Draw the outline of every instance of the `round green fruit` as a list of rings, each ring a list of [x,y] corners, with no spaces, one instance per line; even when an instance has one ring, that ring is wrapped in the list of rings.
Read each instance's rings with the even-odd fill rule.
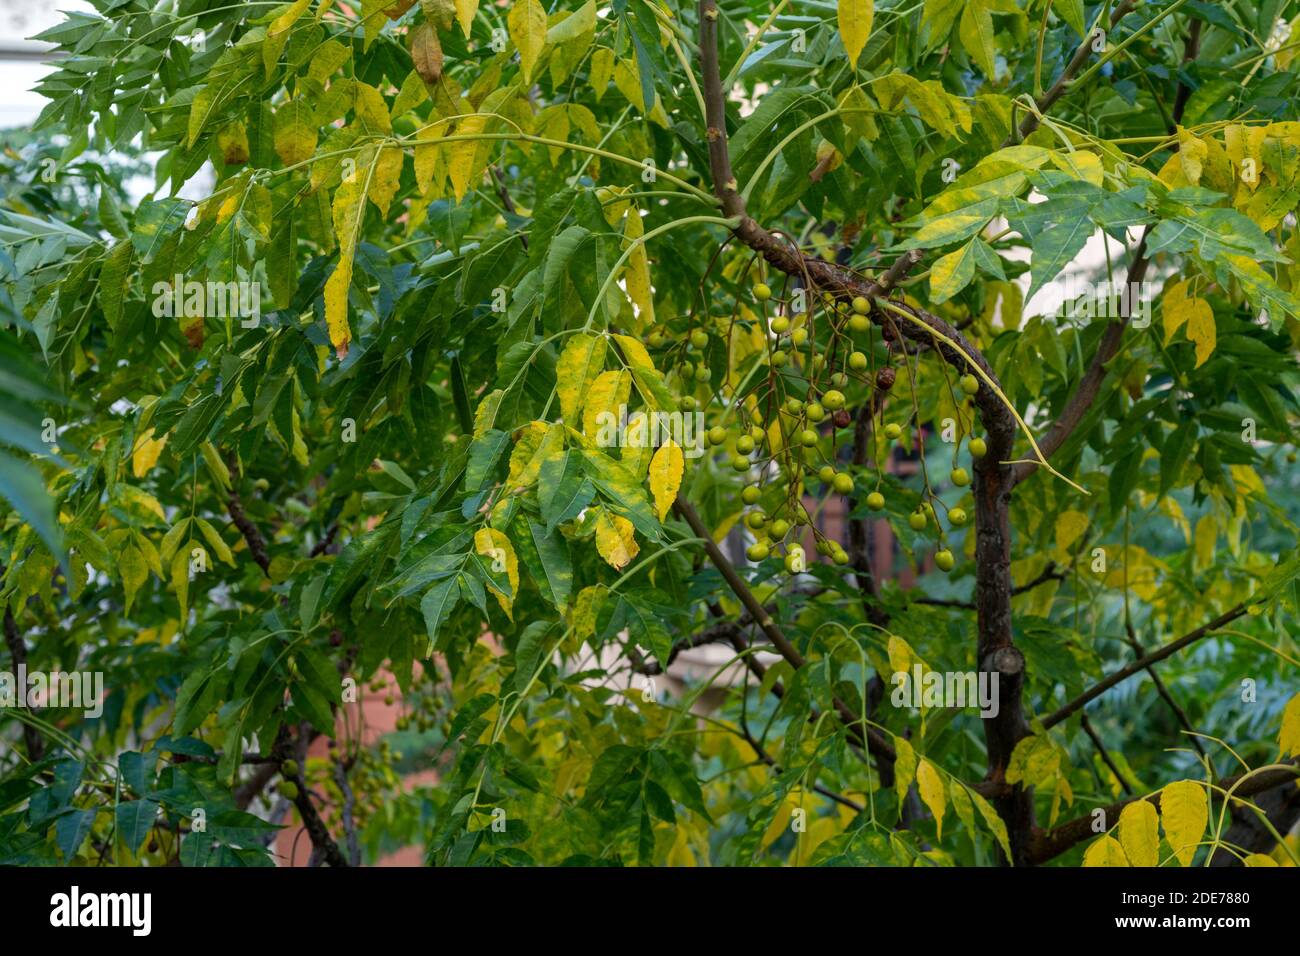
[[[866,316],[870,311],[870,302],[866,297],[858,296],[852,300],[852,307],[855,313]]]
[[[764,560],[769,556],[770,550],[768,544],[761,542],[756,542],[748,547],[746,551],[746,555],[749,560],[755,562],[760,562]]]
[[[749,432],[750,437],[757,443],[760,443],[765,440],[766,434],[762,428],[756,425],[750,427]]]
[[[778,368],[784,367],[788,361],[788,355],[782,350],[776,350],[771,354],[770,361],[771,366]]]
[[[820,435],[814,429],[805,429],[800,433],[799,438],[801,444],[805,447],[813,447],[818,443]]]
[[[778,540],[783,539],[789,530],[791,524],[784,519],[777,519],[771,523],[770,532],[772,537]]]
[[[709,335],[704,329],[696,329],[690,333],[690,344],[698,350],[703,350],[709,345]]]
[[[951,551],[945,548],[937,552],[934,557],[936,566],[942,571],[946,573],[952,570],[955,565],[955,560]]]
[[[821,404],[816,402],[813,402],[808,404],[805,410],[807,418],[810,422],[817,423],[821,422],[825,417],[825,410]]]
[[[928,521],[928,517],[924,511],[918,510],[911,513],[908,518],[909,526],[916,531],[921,531],[926,528]]]
[[[290,759],[282,762],[281,767],[282,774],[287,777],[296,777],[299,773],[300,768],[298,764],[295,760]]]
[[[850,369],[861,372],[866,370],[869,364],[867,356],[862,351],[855,351],[850,354],[848,362]]]
[[[798,415],[803,411],[804,407],[803,403],[798,398],[789,398],[785,403],[785,410],[791,415]]]
[[[801,327],[794,330],[791,334],[791,341],[794,346],[799,347],[805,344],[808,338],[808,329]]]
[[[979,390],[979,382],[975,375],[969,373],[962,376],[959,381],[962,391],[971,396],[975,395]]]
[[[867,496],[866,503],[868,508],[873,511],[879,511],[883,509],[885,505],[885,497],[879,492],[872,492]]]
[[[958,467],[953,469],[950,474],[950,478],[954,485],[961,487],[966,486],[970,484],[970,476],[965,468]]]
[[[790,327],[790,319],[785,316],[777,316],[770,322],[770,328],[775,334],[780,335],[788,331]]]
[[[978,459],[983,458],[987,452],[987,445],[984,439],[980,437],[975,437],[970,439],[968,447],[972,457]]]
[[[849,383],[848,375],[841,371],[833,373],[829,378],[830,384],[836,388],[843,388]]]
[[[708,439],[711,445],[721,445],[725,442],[727,435],[726,429],[721,426],[713,426],[708,433]]]
[[[750,485],[742,489],[741,496],[742,502],[747,505],[753,505],[759,500],[761,492],[758,486],[754,485]]]
[[[769,286],[764,283],[756,283],[753,288],[754,297],[759,301],[765,301],[771,298],[771,290]]]
[[[822,403],[824,407],[833,411],[844,407],[845,401],[845,397],[842,392],[836,389],[832,389],[824,394],[822,398]]]
[[[752,453],[755,447],[754,439],[748,435],[744,435],[737,439],[736,446],[738,452],[744,455],[748,455]]]
[[[662,348],[666,341],[663,331],[656,329],[649,333],[646,340],[649,347],[654,348]]]
[[[759,530],[763,528],[767,520],[765,515],[760,511],[754,511],[746,515],[745,520],[746,525],[752,530]]]
[[[291,801],[296,800],[299,795],[299,789],[293,781],[286,780],[281,782],[278,787],[279,793],[287,799]]]
[[[848,326],[851,331],[857,333],[864,333],[870,328],[870,323],[866,315],[855,314],[850,317],[848,322]]]
[[[744,472],[748,470],[750,466],[750,460],[742,455],[737,455],[732,458],[731,464],[734,471],[739,472]]]
[[[959,527],[965,524],[968,517],[963,508],[955,507],[948,512],[948,517],[951,524],[955,527]]]
[[[834,480],[836,472],[833,467],[829,465],[825,465],[819,469],[818,476],[821,481],[828,484]]]
[[[845,473],[839,473],[835,475],[832,483],[834,490],[841,495],[846,495],[852,493],[854,486],[854,482],[851,476]]]
[[[694,411],[697,404],[696,399],[692,396],[687,395],[682,397],[679,402],[680,409],[687,412]]]
[[[901,436],[902,432],[901,426],[896,423],[886,423],[884,430],[885,437],[890,440],[896,440]]]

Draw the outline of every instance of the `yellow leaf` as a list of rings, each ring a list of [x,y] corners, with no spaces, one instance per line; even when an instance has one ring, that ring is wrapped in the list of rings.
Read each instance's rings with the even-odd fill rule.
[[[919,793],[923,801],[933,814],[936,822],[937,835],[941,838],[943,817],[945,808],[945,790],[941,775],[928,760],[921,759],[916,774]]]
[[[760,841],[761,848],[766,849],[787,831],[793,812],[798,806],[796,794],[792,792],[786,796],[778,807],[771,821],[765,831]]]
[[[659,518],[662,522],[675,501],[680,487],[684,469],[684,457],[681,448],[670,439],[658,449],[651,461],[649,471],[649,480]]]
[[[143,478],[151,471],[156,464],[167,441],[167,434],[160,439],[153,439],[154,431],[151,427],[138,438],[132,453],[132,473],[135,478]]]
[[[405,156],[404,150],[395,146],[386,146],[380,150],[376,159],[368,190],[368,197],[380,210],[383,217],[387,217],[392,198],[396,193],[400,184],[400,178]]]
[[[895,736],[893,740],[896,754],[894,786],[900,803],[905,799],[907,791],[913,781],[917,767],[917,757],[909,741],[903,737]]]
[[[674,867],[695,867],[697,863],[688,841],[685,828],[678,825],[676,829],[676,834],[673,845],[666,858],[666,865]]]
[[[644,344],[637,338],[617,333],[614,337],[620,347],[629,365],[634,368],[655,370],[655,366]]]
[[[446,169],[444,163],[444,148],[435,142],[445,134],[448,128],[446,124],[433,125],[431,124],[420,129],[417,135],[418,142],[414,148],[414,164],[417,187],[422,197],[428,195],[436,180],[438,184],[438,191],[441,192],[446,175]]]
[[[203,536],[211,546],[218,559],[233,567],[235,563],[231,550],[220,536],[216,529],[207,521],[201,518],[196,518],[195,522]]]
[[[266,77],[270,77],[288,39],[289,31],[310,5],[312,0],[296,0],[291,7],[274,20],[268,28],[262,51]]]
[[[1103,834],[1090,845],[1084,856],[1083,867],[1126,867],[1130,865],[1123,848],[1119,842],[1107,834]]]
[[[480,401],[475,413],[473,436],[476,439],[480,438],[495,426],[496,415],[501,401],[505,393],[503,389],[495,389],[484,396]]]
[[[603,368],[606,348],[606,341],[604,337],[581,332],[570,337],[556,364],[557,393],[559,398],[562,419],[566,424],[576,425],[585,398]]]
[[[1284,708],[1279,733],[1279,742],[1283,757],[1291,757],[1300,756],[1300,693],[1290,699]]]
[[[223,162],[228,165],[239,165],[247,162],[250,156],[248,139],[245,125],[241,122],[236,121],[228,124],[218,131],[216,138],[217,147],[222,155]]]
[[[525,81],[530,81],[533,69],[544,47],[547,29],[547,18],[545,10],[539,0],[514,0],[507,18],[509,34],[519,52],[522,71]]]
[[[1193,781],[1184,780],[1166,784],[1161,793],[1160,812],[1167,841],[1183,866],[1190,865],[1208,823],[1208,804],[1204,785]]]
[[[634,528],[631,522],[627,519],[601,508],[597,513],[595,519],[595,535],[598,552],[614,569],[622,569],[639,553],[639,546],[634,539]]]
[[[171,563],[171,577],[173,586],[176,592],[180,608],[180,619],[183,624],[188,616],[189,559],[189,555],[186,549],[180,549],[175,554]]]
[[[1194,298],[1188,299],[1187,293],[1191,280],[1183,280],[1171,286],[1165,293],[1161,305],[1163,323],[1165,334],[1164,340],[1167,345],[1177,330],[1188,321]]]
[[[466,38],[470,36],[472,26],[479,4],[479,0],[454,0],[456,18],[461,27]]]
[[[839,31],[851,65],[855,66],[870,34],[874,12],[874,0],[838,0],[837,15]]]
[[[891,673],[896,674],[902,673],[911,678],[911,672],[914,654],[908,643],[903,639],[891,634],[887,642],[887,651]]]
[[[1090,183],[1096,186],[1102,186],[1104,173],[1101,157],[1094,153],[1082,150],[1078,150],[1069,153],[1051,152],[1051,161],[1061,170],[1076,178]]]
[[[978,810],[986,825],[994,835],[1006,859],[1011,859],[1011,852],[1008,833],[1004,822],[993,807],[985,798],[975,791],[968,791],[969,795]]]
[[[276,153],[286,167],[307,161],[315,154],[318,138],[318,130],[315,124],[312,109],[303,98],[296,98],[283,105],[274,113],[273,142]]]
[[[128,544],[119,554],[119,569],[125,592],[125,613],[129,615],[132,604],[137,593],[148,577],[148,567],[144,556],[138,548]]]
[[[574,603],[570,621],[575,640],[581,642],[595,634],[598,610],[606,589],[600,585],[584,587],[579,593]]]
[[[347,356],[350,339],[350,330],[348,324],[348,295],[352,277],[353,259],[365,213],[364,196],[369,187],[369,173],[365,175],[366,183],[362,183],[362,176],[359,169],[341,183],[335,194],[332,207],[334,224],[339,244],[339,261],[326,283],[324,294],[327,326],[330,338],[341,360]]]
[[[1194,135],[1179,127],[1178,134],[1179,151],[1176,155],[1178,159],[1182,173],[1188,183],[1192,185],[1199,184],[1208,151],[1206,144]]]
[[[380,91],[371,85],[361,82],[354,82],[353,87],[354,97],[353,108],[356,115],[357,123],[362,132],[389,136],[392,132],[390,111]]]
[[[1245,857],[1243,863],[1245,867],[1258,867],[1262,868],[1273,867],[1278,867],[1278,863],[1270,857],[1266,855],[1258,853],[1252,853]]]
[[[599,442],[598,436],[603,426],[609,427],[611,421],[616,424],[619,419],[619,406],[625,406],[629,398],[631,386],[631,374],[625,370],[612,370],[601,373],[594,381],[588,393],[583,416],[583,435]]]
[[[1158,814],[1154,805],[1146,800],[1138,800],[1125,806],[1121,812],[1118,823],[1119,841],[1127,858],[1133,866],[1154,867],[1159,863],[1159,845]]]
[[[564,426],[558,423],[549,425],[545,422],[533,421],[527,428],[512,451],[509,467],[509,482],[516,486],[528,485],[537,479],[543,461],[562,451],[564,439]]]
[[[505,573],[510,587],[509,597],[494,587],[493,593],[509,618],[513,621],[512,610],[513,596],[518,593],[519,581],[517,556],[508,537],[500,530],[485,527],[478,530],[474,536],[475,547],[478,554],[492,559],[491,570],[494,574]]]
[[[589,74],[589,79],[595,94],[596,101],[599,103],[607,89],[614,70],[615,56],[613,51],[604,47],[599,47],[592,53]]]
[[[1070,547],[1080,538],[1089,525],[1089,520],[1086,514],[1072,510],[1067,510],[1057,516],[1055,526],[1056,549],[1058,561],[1068,560]]]
[[[191,519],[187,517],[180,520],[165,534],[161,544],[160,557],[161,561],[170,561],[180,543],[181,538],[189,527]]]
[[[958,35],[962,45],[970,56],[990,79],[995,78],[995,66],[996,50],[993,24],[987,0],[968,0],[961,16],[958,27]]]
[[[463,198],[476,175],[482,173],[482,168],[477,168],[480,142],[476,140],[461,140],[452,143],[448,163],[448,169],[454,192],[458,202]],[[455,135],[464,135],[475,136],[483,132],[488,118],[479,114],[471,114],[460,119],[456,126]]]
[[[1195,543],[1195,570],[1205,570],[1213,564],[1218,531],[1217,522],[1212,514],[1207,513],[1200,518],[1195,527],[1194,537]]]
[[[639,241],[644,233],[644,224],[641,216],[636,208],[631,208],[627,214],[624,236],[631,249],[628,260],[626,276],[626,284],[629,297],[638,308],[638,318],[643,328],[654,324],[654,311],[651,280],[647,253],[644,242]]]
[[[1188,316],[1186,333],[1189,340],[1195,343],[1196,359],[1195,367],[1199,368],[1215,350],[1217,331],[1212,309],[1205,300],[1197,298],[1192,300],[1192,306]]]

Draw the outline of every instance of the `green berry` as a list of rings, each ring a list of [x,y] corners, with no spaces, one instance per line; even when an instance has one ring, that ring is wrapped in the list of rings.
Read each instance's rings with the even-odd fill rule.
[[[852,307],[855,313],[866,316],[870,311],[870,302],[866,297],[860,296],[856,296],[852,301]]]
[[[790,526],[789,522],[784,519],[777,519],[771,523],[770,532],[772,537],[779,540],[785,537],[788,531]]]
[[[746,551],[746,555],[749,560],[755,562],[760,562],[764,560],[769,556],[770,550],[767,544],[763,542],[756,542],[748,547]]]
[[[744,472],[748,470],[750,466],[750,460],[742,455],[737,455],[732,458],[731,464],[734,471],[739,472]]]
[[[901,426],[896,423],[889,423],[885,425],[884,432],[885,437],[890,440],[896,440],[901,436],[902,432]]]
[[[934,557],[936,566],[942,571],[946,573],[952,570],[955,564],[955,560],[951,551],[945,548],[937,552]]]
[[[812,402],[807,405],[805,410],[808,420],[813,423],[820,423],[825,417],[825,410],[821,404],[816,402]]]
[[[794,346],[799,347],[805,344],[808,338],[808,329],[801,327],[794,330],[791,334],[791,341]]]
[[[972,457],[978,459],[983,458],[987,452],[987,445],[984,439],[980,437],[976,437],[969,440],[969,450]]]
[[[961,487],[966,486],[970,484],[970,476],[965,468],[958,467],[953,469],[950,474],[950,478],[954,485]]]
[[[782,350],[776,350],[771,354],[770,361],[771,366],[778,368],[784,367],[788,361],[788,355]]]
[[[698,350],[703,350],[709,345],[709,335],[704,329],[696,329],[691,332],[690,337],[690,344]]]
[[[295,760],[290,759],[282,762],[281,767],[282,774],[286,777],[296,777],[299,773],[300,768],[298,764]]]
[[[926,513],[920,509],[911,513],[908,518],[909,526],[915,531],[921,531],[926,528],[928,521]]]
[[[285,780],[280,783],[278,787],[279,793],[287,799],[291,801],[296,800],[299,795],[299,789],[293,781]]]
[[[803,403],[799,399],[791,397],[785,403],[785,410],[792,415],[798,415],[803,411],[804,407]]]
[[[769,286],[761,282],[754,285],[753,290],[755,298],[759,301],[765,301],[771,298],[771,290]]]
[[[872,492],[867,496],[866,503],[868,508],[873,511],[879,511],[883,509],[885,505],[885,497],[879,492]]]
[[[790,327],[790,319],[783,315],[775,317],[770,324],[771,331],[778,335],[784,334]]]
[[[759,500],[761,492],[758,486],[754,485],[750,485],[742,489],[741,496],[742,502],[747,505],[753,505]]]
[[[846,551],[836,543],[832,543],[832,560],[836,565],[843,566],[849,564],[849,557]]]
[[[979,390],[979,382],[975,375],[969,373],[962,376],[959,381],[962,391],[969,395],[975,395]]]
[[[694,411],[697,404],[696,399],[692,396],[688,395],[682,397],[679,402],[680,409],[687,412]]]
[[[845,473],[837,473],[834,478],[832,484],[835,491],[842,495],[850,494],[854,488],[854,482],[851,476]]]
[[[745,455],[749,455],[754,451],[755,445],[753,438],[748,435],[744,435],[737,439],[736,448],[739,453]]]
[[[865,315],[855,314],[850,317],[848,322],[848,326],[851,331],[857,333],[864,333],[870,328],[870,322]]]
[[[745,520],[746,525],[752,530],[756,531],[762,529],[766,523],[766,516],[760,511],[754,511],[746,515]]]
[[[950,522],[954,527],[958,527],[964,525],[968,517],[963,508],[955,507],[948,512],[948,517]]]
[[[850,368],[855,371],[863,371],[867,369],[869,363],[866,355],[860,351],[855,351],[850,354],[848,363]]]
[[[799,438],[801,444],[806,447],[813,447],[818,443],[820,435],[815,430],[811,429],[805,429],[800,433]]]
[[[708,433],[708,439],[711,445],[721,445],[725,442],[727,435],[726,429],[721,426],[713,426]]]
[[[818,474],[819,479],[824,483],[829,484],[833,481],[836,473],[833,467],[829,465],[825,465],[820,468]]]
[[[846,386],[849,380],[847,374],[841,371],[833,373],[830,377],[830,384],[836,388],[842,388]]]
[[[762,428],[756,425],[750,427],[749,432],[750,437],[753,438],[756,443],[760,443],[765,440],[766,434]]]
[[[826,392],[822,397],[822,404],[829,410],[834,411],[844,407],[845,401],[845,397],[842,392],[835,389]]]

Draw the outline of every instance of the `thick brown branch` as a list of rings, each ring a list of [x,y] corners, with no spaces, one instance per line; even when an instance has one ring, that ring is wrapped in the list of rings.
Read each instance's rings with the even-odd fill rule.
[[[270,560],[265,541],[260,531],[247,515],[244,509],[240,495],[235,489],[239,479],[239,473],[233,462],[230,467],[231,477],[231,488],[227,504],[227,508],[233,522],[243,537],[254,560],[269,578]]]
[[[1037,864],[1048,861],[1095,835],[1093,824],[1095,811],[1090,811],[1050,831],[1036,830],[1029,853],[1030,863]],[[1295,767],[1297,760],[1288,761],[1289,766],[1272,769],[1252,776],[1238,787],[1233,794],[1234,799],[1242,800],[1296,780],[1300,774]],[[1161,793],[1157,792],[1148,796],[1131,798],[1113,803],[1103,809],[1104,818],[1108,825],[1114,822],[1124,807],[1138,799],[1146,799],[1159,807]],[[1243,773],[1223,780],[1217,785],[1225,791],[1231,790],[1247,775]],[[1218,791],[1211,790],[1216,799],[1222,799]]]

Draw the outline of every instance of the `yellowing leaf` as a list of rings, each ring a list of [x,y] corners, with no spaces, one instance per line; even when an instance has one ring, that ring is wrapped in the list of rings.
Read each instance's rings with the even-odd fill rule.
[[[1095,153],[1082,150],[1077,150],[1073,152],[1051,152],[1051,161],[1061,170],[1079,179],[1100,187],[1103,183],[1104,170],[1101,158]]]
[[[334,224],[339,244],[339,261],[326,283],[324,294],[327,326],[330,338],[341,360],[347,356],[350,339],[350,330],[347,322],[349,289],[351,284],[354,255],[365,213],[364,196],[369,187],[369,171],[365,175],[366,182],[362,183],[362,174],[359,169],[341,183],[335,194],[332,207]]]
[[[476,175],[481,174],[483,168],[478,166],[479,147],[480,143],[476,140],[459,140],[451,144],[448,168],[454,192],[458,202],[463,198]],[[472,114],[459,119],[454,134],[475,136],[483,132],[488,118],[479,114]]]
[[[1284,757],[1291,757],[1300,756],[1300,693],[1290,699],[1284,708],[1282,716],[1279,734],[1279,741],[1281,752]]]
[[[1090,845],[1084,856],[1083,867],[1126,867],[1130,864],[1120,843],[1108,834],[1103,834]]]
[[[639,546],[634,539],[634,528],[630,520],[601,508],[597,513],[595,519],[595,534],[597,549],[603,559],[616,569],[623,569],[639,551]]]
[[[156,464],[167,441],[167,434],[160,439],[153,439],[154,431],[151,427],[143,434],[138,437],[132,453],[132,473],[135,478],[143,478],[151,471]]]
[[[307,161],[314,155],[318,140],[318,132],[312,107],[300,96],[284,104],[276,112],[274,118],[273,141],[276,154],[287,167]]]
[[[1154,867],[1159,863],[1159,845],[1158,814],[1154,804],[1146,800],[1138,800],[1126,805],[1121,812],[1118,823],[1119,841],[1128,860],[1133,866]]]
[[[797,798],[794,793],[787,795],[782,801],[765,831],[760,841],[760,848],[766,849],[786,832],[793,812],[798,807]]]
[[[1279,864],[1269,856],[1258,853],[1253,853],[1246,856],[1243,861],[1244,867],[1258,867],[1262,868],[1273,867],[1277,867]]]
[[[859,57],[866,44],[871,30],[874,13],[874,0],[838,0],[837,15],[839,31],[851,65],[856,66]]]
[[[180,607],[180,619],[183,624],[187,620],[188,614],[189,562],[190,557],[186,549],[181,549],[176,551],[171,563],[171,580],[177,596]]]
[[[570,337],[556,364],[556,388],[559,399],[562,419],[567,424],[576,426],[583,403],[594,382],[603,369],[607,341],[601,336],[581,332]]]
[[[231,550],[220,536],[216,529],[207,521],[201,518],[196,518],[195,522],[203,536],[208,542],[218,559],[233,567],[235,563]]]
[[[615,60],[615,55],[612,50],[604,47],[599,47],[592,53],[589,74],[589,79],[595,94],[596,102],[600,101],[607,89],[614,70]]]
[[[442,74],[444,58],[437,32],[432,24],[426,21],[419,24],[411,30],[408,39],[415,71],[424,82],[430,84],[437,83]]]
[[[1195,367],[1199,368],[1215,350],[1217,331],[1212,309],[1205,300],[1197,298],[1192,300],[1192,306],[1188,315],[1186,333],[1189,340],[1195,343],[1196,359]]]
[[[684,457],[681,448],[670,439],[658,449],[651,461],[649,469],[649,480],[659,518],[662,522],[675,501],[681,484],[684,468]]]
[[[1193,781],[1184,780],[1168,784],[1161,791],[1160,813],[1167,841],[1183,866],[1189,866],[1208,824],[1208,803],[1204,785]]]
[[[125,593],[125,613],[129,615],[132,604],[137,593],[148,577],[148,567],[144,556],[139,549],[131,545],[127,545],[120,553],[118,565]]]
[[[404,150],[395,146],[386,146],[379,151],[370,181],[368,192],[369,199],[376,204],[386,219],[392,199],[400,186],[400,178],[405,156]]]
[[[266,76],[270,78],[287,41],[292,27],[310,5],[313,0],[296,0],[291,7],[274,20],[268,28],[262,51]]]
[[[914,749],[906,738],[895,736],[893,740],[896,756],[894,785],[900,804],[905,799],[907,791],[914,779],[917,767],[917,759]]]
[[[492,560],[491,569],[494,574],[505,573],[510,587],[510,596],[494,588],[493,592],[507,616],[513,620],[512,611],[513,596],[517,594],[519,585],[518,562],[517,557],[509,538],[500,530],[485,527],[478,530],[475,534],[474,540],[477,553]]]
[[[968,0],[958,25],[958,35],[963,47],[989,79],[995,78],[995,62],[996,52],[993,23],[988,6],[988,0]]]
[[[612,370],[601,373],[594,381],[588,393],[583,416],[583,435],[599,442],[598,436],[603,426],[617,425],[620,407],[626,405],[630,394],[631,384],[631,374],[625,370]]]
[[[461,27],[466,38],[470,36],[473,22],[479,5],[479,0],[454,0],[456,18]]]
[[[509,34],[519,52],[522,71],[525,81],[530,81],[533,69],[545,45],[547,26],[547,18],[545,10],[539,0],[514,0],[507,18]]]
[[[1194,534],[1195,548],[1195,570],[1205,570],[1213,564],[1214,560],[1218,529],[1217,522],[1213,514],[1207,513],[1200,518],[1196,525]]]
[[[1068,560],[1070,547],[1082,536],[1090,523],[1087,514],[1072,510],[1067,510],[1058,515],[1055,522],[1055,532],[1057,556],[1058,561]]]
[[[987,800],[975,791],[968,791],[969,796],[983,819],[985,824],[994,835],[1006,859],[1011,859],[1011,852],[1008,834],[1005,823]]]
[[[639,241],[645,232],[642,218],[637,209],[631,208],[627,215],[624,234],[626,242],[630,245],[631,251],[629,255],[626,274],[626,284],[629,297],[638,308],[638,318],[642,328],[654,324],[654,311],[651,279],[646,248],[644,243]]]
[[[548,458],[560,453],[563,449],[564,435],[564,426],[558,423],[549,425],[545,422],[535,421],[530,424],[518,441],[511,455],[509,466],[509,482],[516,486],[527,486],[537,479],[542,463]]]
[[[973,239],[954,252],[943,256],[934,263],[930,273],[931,300],[936,304],[944,302],[960,292],[973,280],[975,273],[975,248]]]
[[[916,775],[918,790],[923,801],[933,814],[936,822],[937,835],[941,838],[943,817],[945,808],[945,790],[942,777],[928,760],[921,759]]]

